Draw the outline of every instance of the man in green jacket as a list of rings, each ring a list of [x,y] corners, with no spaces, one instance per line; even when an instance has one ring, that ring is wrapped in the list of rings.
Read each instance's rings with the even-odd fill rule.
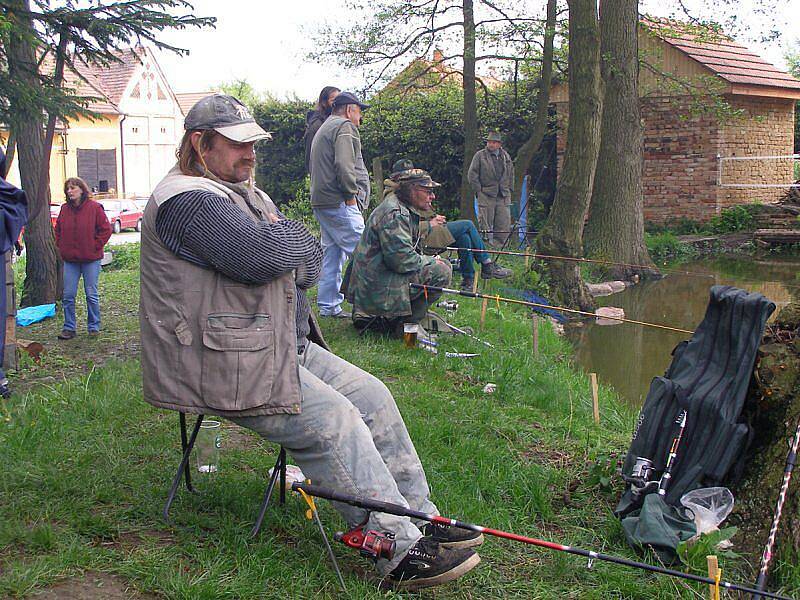
[[[468,172],[468,180],[477,195],[479,228],[482,232],[488,230],[487,240],[490,244],[494,241],[503,243],[509,235],[511,227],[510,205],[513,192],[514,174],[514,165],[507,151],[502,148],[502,139],[499,133],[491,132],[487,137],[486,147],[475,153]],[[494,229],[503,233],[493,234]]]
[[[442,294],[431,291],[410,290],[409,282],[441,287],[450,285],[452,274],[450,264],[438,258],[422,255],[420,245],[420,214],[426,214],[432,210],[431,204],[435,197],[434,189],[439,186],[425,170],[411,169],[400,174],[396,180],[397,186],[370,215],[363,235],[353,254],[351,272],[347,290],[348,299],[354,307],[354,321],[357,328],[372,327],[400,334],[404,323],[418,323],[426,316],[428,307]]]

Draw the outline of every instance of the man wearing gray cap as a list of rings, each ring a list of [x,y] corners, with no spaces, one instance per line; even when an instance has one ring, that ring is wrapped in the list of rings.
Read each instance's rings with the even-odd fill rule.
[[[487,240],[490,244],[494,241],[504,242],[510,234],[511,223],[510,208],[514,179],[514,166],[509,154],[502,146],[502,139],[499,133],[491,131],[487,137],[486,147],[475,153],[468,172],[468,181],[477,195],[479,230],[488,231]],[[495,230],[503,233],[493,234]]]
[[[362,213],[368,207],[370,190],[369,176],[362,157],[360,136],[358,131],[363,109],[369,107],[350,92],[342,92],[333,100],[331,116],[327,118],[314,137],[311,148],[310,172],[311,176],[311,202],[314,214],[320,224],[323,253],[322,272],[318,288],[317,303],[322,317],[349,317],[342,312],[341,304],[344,298],[340,291],[342,280],[342,268],[358,242],[364,229],[364,219]]]
[[[187,114],[176,166],[156,186],[144,212],[141,247],[140,316],[144,400],[157,407],[189,413],[223,416],[286,448],[303,471],[313,481],[348,493],[401,504],[426,512],[435,512],[424,471],[391,393],[381,381],[328,351],[312,316],[304,292],[318,280],[322,248],[301,223],[283,218],[267,195],[253,185],[254,142],[270,138],[239,100],[219,93],[200,100]],[[391,581],[410,588],[434,585],[456,578],[477,564],[477,554],[465,548],[483,540],[452,528],[426,527],[424,533],[408,519],[336,504],[351,527],[368,520],[367,529],[393,533],[397,548],[393,560],[380,559],[375,566]]]

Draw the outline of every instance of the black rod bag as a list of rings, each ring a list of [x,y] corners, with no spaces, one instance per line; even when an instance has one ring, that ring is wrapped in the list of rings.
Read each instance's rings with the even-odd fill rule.
[[[718,485],[741,456],[749,437],[749,426],[740,420],[743,405],[767,319],[775,309],[775,304],[758,293],[752,293],[730,286],[712,286],[705,317],[688,342],[682,342],[674,349],[672,362],[664,377],[654,378],[638,419],[635,432],[623,466],[623,475],[630,476],[638,456],[653,461],[653,478],[658,479],[663,472],[672,442],[677,432],[676,420],[683,409],[687,411],[686,426],[671,473],[672,477],[664,500],[666,505],[677,507],[682,495],[693,489]],[[615,514],[620,518],[641,507],[644,494],[633,494],[629,482],[615,510]]]

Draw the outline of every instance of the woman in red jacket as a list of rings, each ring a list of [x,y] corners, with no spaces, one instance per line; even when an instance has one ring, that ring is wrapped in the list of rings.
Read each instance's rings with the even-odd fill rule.
[[[94,336],[100,332],[100,307],[98,291],[98,282],[103,249],[110,237],[112,229],[101,205],[92,199],[87,185],[81,178],[67,178],[64,187],[66,201],[62,206],[55,225],[56,243],[64,264],[63,276],[64,284],[63,298],[64,324],[62,332],[58,335],[58,339],[69,340],[76,336],[75,298],[80,277],[83,276],[88,312],[87,322],[89,335]]]

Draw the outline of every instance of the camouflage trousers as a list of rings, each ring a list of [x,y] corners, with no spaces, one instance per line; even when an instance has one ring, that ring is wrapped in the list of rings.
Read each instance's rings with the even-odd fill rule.
[[[269,441],[283,445],[303,472],[313,483],[353,495],[395,503],[428,513],[439,514],[429,497],[429,488],[423,468],[394,399],[385,385],[377,378],[310,341],[300,359],[299,372],[303,399],[301,414],[233,418],[234,422],[256,432]],[[420,529],[408,518],[372,512],[366,528],[393,534],[396,544],[396,552],[392,561],[380,560],[376,565],[384,576],[394,569],[407,552],[422,535]],[[367,512],[360,508],[333,503],[351,527],[361,523],[367,518]]]
[[[425,266],[417,273],[412,276],[410,282],[438,287],[445,287],[449,286],[452,279],[452,269],[449,264],[445,264],[437,262]],[[413,289],[410,296],[411,302],[411,317],[404,319],[407,322],[419,323],[426,315],[429,307],[433,306],[442,293],[428,290],[423,290]]]

